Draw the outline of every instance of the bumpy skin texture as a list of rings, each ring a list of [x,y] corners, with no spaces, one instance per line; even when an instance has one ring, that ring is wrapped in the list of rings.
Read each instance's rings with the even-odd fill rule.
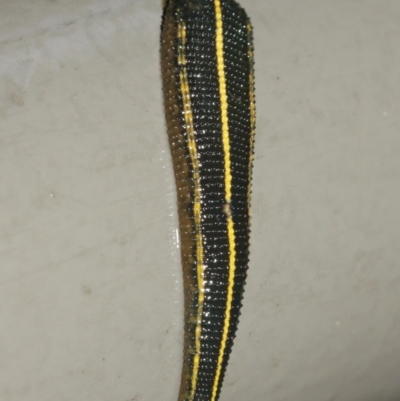
[[[253,64],[252,29],[245,11],[233,0],[168,0],[165,6],[161,34],[161,56],[165,112],[177,187],[185,302],[185,324],[184,357],[179,401],[217,401],[237,327],[248,263],[250,191],[255,118]]]

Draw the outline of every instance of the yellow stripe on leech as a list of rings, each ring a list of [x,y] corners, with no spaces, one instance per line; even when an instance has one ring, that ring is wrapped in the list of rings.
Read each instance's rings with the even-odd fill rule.
[[[224,65],[224,56],[223,43],[224,39],[221,6],[220,0],[214,0],[216,23],[216,51],[220,98],[221,108],[222,138],[224,157],[225,179],[225,199],[229,213],[226,213],[227,219],[227,230],[229,246],[229,267],[227,297],[222,337],[219,352],[216,371],[213,384],[211,401],[215,401],[217,396],[222,370],[222,365],[228,338],[231,315],[231,311],[233,296],[233,288],[235,276],[235,264],[236,260],[235,243],[235,231],[230,209],[232,177],[231,169],[230,152],[229,127],[228,122],[228,106]]]
[[[189,400],[193,401],[197,385],[197,379],[200,362],[201,340],[201,328],[202,314],[204,299],[204,281],[203,277],[204,273],[203,242],[201,223],[201,195],[200,178],[199,163],[194,131],[193,117],[187,73],[186,64],[185,48],[186,38],[186,26],[182,21],[178,26],[178,37],[181,41],[178,52],[178,64],[182,66],[180,74],[180,84],[183,101],[184,116],[188,141],[189,152],[193,171],[194,193],[194,218],[196,242],[196,255],[197,271],[198,293],[198,305],[196,321],[195,338],[195,352],[193,362],[193,368],[191,376],[191,390]]]
[[[225,196],[228,203],[231,199],[231,184],[232,178],[231,171],[229,134],[228,117],[228,105],[226,87],[226,83],[224,67],[223,42],[223,30],[221,9],[220,0],[215,0],[216,28],[216,49],[217,63],[219,86],[221,109],[222,135],[225,169]]]

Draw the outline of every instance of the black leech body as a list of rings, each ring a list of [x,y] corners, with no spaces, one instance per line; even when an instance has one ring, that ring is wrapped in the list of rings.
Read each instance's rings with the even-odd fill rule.
[[[185,301],[185,328],[184,357],[179,401],[217,401],[236,330],[248,263],[250,191],[255,117],[252,34],[250,22],[244,10],[233,0],[168,0],[164,12],[161,37],[161,57],[166,118],[177,186]]]

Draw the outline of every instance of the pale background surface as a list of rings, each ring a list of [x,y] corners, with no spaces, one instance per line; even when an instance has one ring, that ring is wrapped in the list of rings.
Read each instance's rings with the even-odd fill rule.
[[[6,401],[176,401],[180,377],[182,340],[182,282],[176,236],[177,222],[174,184],[163,114],[158,50],[161,0],[0,0],[0,400]],[[400,2],[396,0],[302,0],[240,0],[252,19],[255,31],[256,61],[257,129],[253,195],[253,227],[250,269],[239,330],[220,401],[400,401],[400,29]]]

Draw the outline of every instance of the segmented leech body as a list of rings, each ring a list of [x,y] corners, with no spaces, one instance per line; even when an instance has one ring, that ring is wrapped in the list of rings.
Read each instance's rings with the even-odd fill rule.
[[[252,28],[245,11],[233,0],[166,0],[161,35],[161,55],[165,112],[177,187],[185,302],[185,326],[184,357],[179,401],[217,401],[236,332],[248,264],[250,223],[249,215],[255,122]]]

